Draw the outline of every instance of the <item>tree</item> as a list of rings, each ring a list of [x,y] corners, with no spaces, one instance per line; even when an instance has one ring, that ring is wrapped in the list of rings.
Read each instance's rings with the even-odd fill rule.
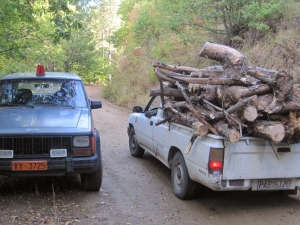
[[[56,43],[61,39],[68,39],[72,30],[76,29],[81,27],[81,23],[77,20],[76,13],[77,15],[76,7],[80,2],[80,0],[73,0],[69,1],[61,0],[37,0],[33,1],[27,0],[7,0],[5,1],[0,1],[0,20],[1,24],[0,29],[0,54],[6,54],[7,56],[18,55],[22,55],[25,49],[37,43],[41,43],[45,37]],[[48,22],[48,30],[41,30],[41,20],[44,23]]]

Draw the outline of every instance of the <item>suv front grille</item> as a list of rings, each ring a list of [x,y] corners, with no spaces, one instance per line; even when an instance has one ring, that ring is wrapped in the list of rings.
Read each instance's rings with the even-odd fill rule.
[[[11,150],[15,151],[14,152],[14,158],[22,157],[39,156],[49,156],[50,154],[50,149],[67,149],[67,153],[71,153],[72,143],[72,137],[54,137],[44,136],[42,137],[16,137],[18,138],[10,137],[0,137],[0,149]]]

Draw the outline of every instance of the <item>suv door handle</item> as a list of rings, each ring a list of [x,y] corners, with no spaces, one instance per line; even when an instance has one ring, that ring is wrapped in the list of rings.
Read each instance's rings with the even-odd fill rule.
[[[153,124],[153,121],[150,121],[150,126],[154,125]]]

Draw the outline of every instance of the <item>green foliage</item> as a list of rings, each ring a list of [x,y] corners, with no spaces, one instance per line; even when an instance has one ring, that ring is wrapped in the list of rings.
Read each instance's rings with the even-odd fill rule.
[[[6,1],[0,1],[0,20],[2,24],[0,28],[0,76],[10,73],[24,71],[34,71],[37,63],[45,65],[46,71],[69,71],[77,73],[81,76],[86,83],[103,83],[108,80],[111,61],[112,46],[107,41],[111,32],[116,29],[112,22],[116,17],[111,15],[116,15],[116,0],[104,0],[98,5],[90,7],[89,0],[37,0],[33,1],[15,0],[8,0]]]
[[[246,20],[248,20],[248,26],[264,32],[269,31],[277,20],[279,18],[281,18],[286,7],[286,1],[281,0],[274,0],[272,1],[267,1],[251,2],[250,4],[243,7],[243,14]]]

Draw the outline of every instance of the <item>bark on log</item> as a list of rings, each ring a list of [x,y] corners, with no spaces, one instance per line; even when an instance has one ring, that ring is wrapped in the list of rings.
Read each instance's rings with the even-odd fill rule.
[[[170,73],[167,73],[161,69],[157,68],[155,70],[155,74],[157,75],[158,79],[163,79],[161,80],[172,82],[170,83],[174,83],[177,81],[175,80],[166,76],[170,75],[168,74]]]
[[[199,55],[200,57],[204,57],[218,61],[222,64],[224,71],[223,75],[228,78],[237,79],[246,76],[248,67],[247,61],[245,56],[241,53],[235,49],[223,45],[207,42],[206,42],[200,51]]]
[[[173,88],[164,87],[163,91],[163,95],[165,96],[182,97],[183,97],[182,93],[179,89]],[[159,88],[157,89],[152,89],[150,92],[149,96],[159,96],[161,93],[161,89]]]
[[[282,141],[285,136],[285,130],[284,126],[281,122],[275,121],[269,121],[259,120],[255,120],[251,131],[254,135],[258,137],[262,137],[266,139],[277,143]]]
[[[230,78],[192,78],[179,76],[174,74],[166,75],[168,76],[166,77],[170,79],[176,80],[187,83],[201,84],[214,85],[238,85],[251,86],[254,84],[251,82],[247,82],[245,79],[245,82],[244,82],[240,80],[234,80]]]
[[[277,113],[281,114],[286,112],[293,111],[300,111],[300,84],[294,84],[292,94],[288,96],[285,102],[283,103],[281,108]],[[268,113],[269,111],[267,110],[269,105],[273,102],[273,95],[271,94],[267,94],[258,96],[257,101],[252,103],[251,105],[255,106],[259,112],[260,111],[266,112]]]
[[[272,113],[280,111],[282,109],[285,99],[292,93],[293,89],[293,83],[294,85],[293,77],[289,74],[284,71],[281,71],[275,75],[273,82],[269,84],[272,87],[273,91],[273,100],[271,104],[269,105],[265,111],[271,114]]]
[[[196,68],[184,66],[172,65],[166,64],[162,62],[158,61],[154,61],[152,64],[153,67],[156,67],[164,69],[178,73],[182,73],[183,71],[190,72],[199,72],[200,70]]]
[[[208,131],[209,131],[207,127],[202,123],[200,121],[193,117],[191,117],[179,112],[179,111],[173,108],[170,104],[171,103],[166,103],[166,109],[170,110],[173,113],[177,115],[178,115],[179,119],[175,122],[181,123],[190,127],[193,128],[195,136],[203,136],[207,135]]]
[[[195,109],[192,105],[184,90],[184,89],[180,83],[178,82],[176,82],[176,84],[181,90],[183,95],[188,103],[189,109],[199,121],[205,125],[213,134],[219,135],[219,134],[215,129],[215,128],[208,123],[202,116],[198,115],[196,110]]]
[[[240,132],[233,128],[229,128],[228,124],[223,121],[219,121],[219,122],[215,124],[215,127],[217,131],[230,141],[230,142],[235,143],[240,139]]]
[[[218,86],[217,93],[217,97],[219,104],[226,102],[230,103],[234,103],[234,104],[240,100],[240,98],[263,94],[266,93],[271,92],[271,89],[268,85],[264,84],[266,85],[261,85],[248,87],[240,86],[228,86],[230,87],[224,86]]]
[[[299,112],[290,112],[289,115],[289,121],[285,126],[286,134],[283,140],[283,142],[285,142],[289,144],[299,143],[300,127],[300,117]]]
[[[274,70],[270,70],[260,67],[248,67],[248,74],[253,77],[260,80],[264,83],[270,84],[273,81],[274,77],[274,76],[279,72]]]
[[[252,103],[256,101],[257,101],[257,95],[254,95],[245,99],[241,100],[235,104],[235,105],[231,107],[226,110],[227,113],[231,114],[239,110],[247,105]]]

